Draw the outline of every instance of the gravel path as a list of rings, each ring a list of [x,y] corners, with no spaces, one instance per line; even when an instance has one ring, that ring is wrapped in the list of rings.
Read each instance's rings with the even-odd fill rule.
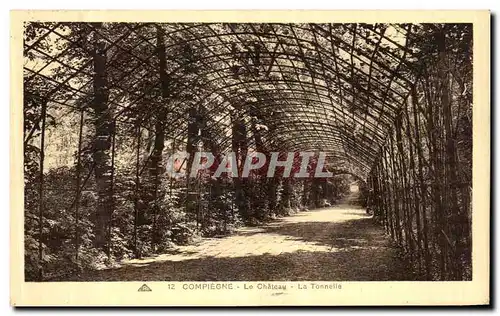
[[[366,214],[364,209],[346,203],[332,207],[303,212],[281,219],[260,227],[244,227],[235,234],[224,238],[202,239],[198,244],[178,247],[175,252],[154,257],[128,261],[118,268],[92,272],[79,277],[79,281],[232,281],[290,281],[309,280],[334,281],[349,280],[353,281],[410,280],[411,276],[398,256],[398,252],[380,227]]]

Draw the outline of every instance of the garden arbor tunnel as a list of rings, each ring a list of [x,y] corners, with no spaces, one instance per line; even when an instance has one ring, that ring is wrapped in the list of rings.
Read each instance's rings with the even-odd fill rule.
[[[77,252],[83,242],[84,194],[89,190],[97,193],[95,209],[89,217],[95,233],[94,245],[111,253],[113,228],[127,198],[133,203],[131,240],[137,256],[139,243],[159,244],[161,236],[155,234],[165,198],[178,189],[163,173],[164,157],[176,150],[196,151],[201,147],[216,153],[235,152],[244,156],[248,151],[281,152],[313,151],[326,153],[328,166],[338,174],[351,174],[367,183],[368,206],[373,209],[375,217],[407,252],[427,278],[461,278],[467,273],[470,219],[471,154],[466,145],[471,142],[472,69],[471,60],[472,28],[466,24],[381,24],[160,23],[80,23],[32,22],[25,25],[24,43],[25,177],[32,177],[26,190],[32,189],[39,244],[48,243],[44,230],[44,217],[54,216],[45,201],[52,191],[49,181],[50,171],[65,164],[71,170],[72,197],[68,211],[76,222],[72,232]],[[199,215],[202,191],[210,186],[210,196],[232,192],[232,200],[244,217],[263,218],[282,208],[283,198],[292,199],[297,185],[293,179],[237,179],[186,181],[184,204],[187,214],[194,206],[197,224],[211,215]],[[266,187],[264,202],[241,202],[256,193],[252,186]],[[149,237],[141,235],[141,220],[153,228]],[[213,221],[230,221],[225,212]],[[196,201],[189,197],[192,191],[199,193]]]

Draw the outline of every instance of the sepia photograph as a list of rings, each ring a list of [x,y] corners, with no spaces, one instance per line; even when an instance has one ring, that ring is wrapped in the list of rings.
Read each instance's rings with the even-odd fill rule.
[[[127,284],[134,295],[153,293],[162,285],[161,295],[194,295],[255,292],[265,296],[334,295],[367,281],[373,292],[375,284],[419,284],[425,286],[481,281],[484,302],[488,302],[488,271],[473,274],[489,265],[489,236],[476,240],[477,231],[488,232],[489,205],[482,193],[483,206],[478,208],[474,176],[489,174],[489,140],[476,144],[477,122],[489,134],[489,91],[476,89],[477,47],[489,51],[489,32],[478,45],[475,25],[479,16],[485,18],[488,33],[489,13],[477,11],[460,20],[401,22],[374,18],[347,22],[325,16],[317,21],[278,19],[269,21],[216,18],[212,21],[175,21],[96,19],[39,19],[28,14],[20,23],[19,67],[12,70],[23,84],[17,105],[22,133],[17,142],[21,152],[19,174],[19,237],[15,252],[20,252],[21,282],[42,291],[45,286],[91,286],[104,283]],[[483,177],[480,189],[489,191],[489,179]],[[485,172],[472,172],[480,158]],[[486,149],[482,158],[475,157],[476,146]],[[476,106],[481,108],[483,121],[477,121]],[[482,256],[475,261],[473,249]],[[484,103],[477,103],[479,90]],[[249,305],[262,305],[258,299]]]

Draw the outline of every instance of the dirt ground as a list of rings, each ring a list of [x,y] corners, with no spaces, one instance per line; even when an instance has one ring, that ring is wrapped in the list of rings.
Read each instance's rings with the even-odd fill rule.
[[[303,212],[281,219],[260,227],[246,227],[239,229],[236,234],[222,238],[203,239],[197,244],[179,247],[171,253],[142,259],[123,262],[121,267],[98,271],[89,272],[74,278],[79,281],[258,281],[298,281],[302,280],[347,281],[411,280],[411,275],[398,256],[398,252],[383,231],[366,213],[364,209],[345,203],[332,207]]]

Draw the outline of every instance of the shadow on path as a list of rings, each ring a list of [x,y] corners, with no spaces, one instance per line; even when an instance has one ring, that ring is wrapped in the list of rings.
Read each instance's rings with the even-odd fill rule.
[[[411,276],[398,256],[398,252],[378,225],[359,208],[354,208],[348,204],[330,208],[304,212],[278,220],[268,225],[256,228],[243,228],[236,235],[218,239],[207,239],[196,245],[179,248],[178,253],[168,254],[142,260],[131,260],[119,268],[90,272],[74,279],[76,281],[256,281],[293,281],[306,280],[339,281],[343,280],[360,281],[411,280]]]

